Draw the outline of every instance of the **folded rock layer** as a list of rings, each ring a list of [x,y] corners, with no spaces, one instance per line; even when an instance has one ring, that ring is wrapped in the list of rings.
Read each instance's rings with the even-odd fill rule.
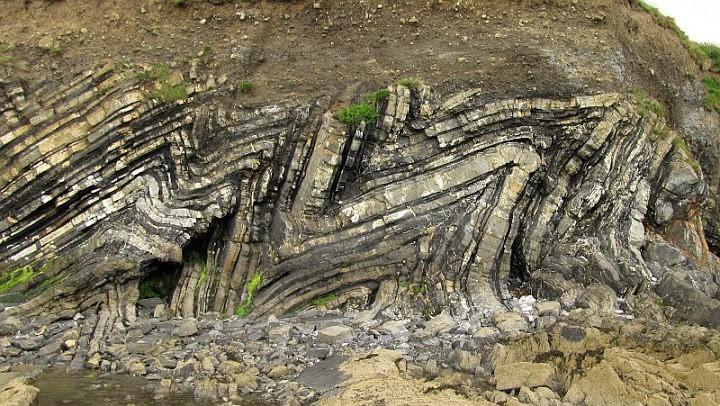
[[[701,171],[676,136],[655,115],[639,114],[631,98],[616,94],[587,95],[564,100],[530,99],[489,100],[477,89],[441,99],[427,87],[389,86],[390,96],[378,104],[378,121],[347,127],[319,102],[288,101],[254,107],[227,107],[220,91],[188,87],[189,99],[169,104],[150,98],[133,76],[108,68],[81,75],[60,88],[27,92],[18,83],[0,83],[0,264],[5,276],[4,289],[22,291],[28,300],[9,313],[21,315],[51,314],[56,319],[100,304],[110,324],[133,319],[141,281],[149,275],[177,269],[169,305],[175,313],[186,317],[212,311],[259,316],[284,313],[326,297],[338,302],[372,294],[383,280],[396,279],[423,286],[435,307],[450,307],[454,315],[488,314],[513,305],[507,279],[530,280],[539,295],[551,296],[559,280],[610,285],[617,294],[640,290],[683,272],[710,279],[717,259],[707,251],[699,212],[706,190]],[[649,264],[647,246],[661,243],[685,253],[680,271],[664,264]],[[695,290],[714,307],[712,287]]]

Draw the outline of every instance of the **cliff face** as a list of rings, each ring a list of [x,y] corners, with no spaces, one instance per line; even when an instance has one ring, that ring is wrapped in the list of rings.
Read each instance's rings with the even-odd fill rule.
[[[623,298],[654,291],[678,318],[717,326],[717,259],[706,243],[717,246],[717,141],[717,116],[701,110],[697,83],[688,75],[687,52],[660,28],[656,45],[678,66],[647,69],[641,62],[657,56],[630,39],[648,39],[647,22],[623,2],[574,5],[520,3],[505,7],[485,5],[498,13],[487,16],[480,4],[408,6],[394,12],[436,13],[435,18],[454,15],[460,27],[475,26],[463,14],[488,23],[497,18],[503,28],[492,35],[492,49],[472,48],[477,38],[457,37],[472,56],[458,56],[448,71],[456,76],[438,90],[414,81],[394,82],[373,103],[380,117],[348,126],[333,115],[369,86],[365,76],[352,85],[327,82],[303,95],[258,91],[244,107],[216,61],[198,74],[199,59],[162,74],[157,66],[138,75],[125,65],[113,64],[42,85],[19,69],[0,82],[0,248],[3,292],[21,292],[27,301],[3,314],[63,318],[101,305],[118,323],[134,321],[136,300],[160,283],[174,313],[183,317],[217,311],[254,317],[281,314],[320,302],[335,307],[348,303],[371,304],[386,281],[412,286],[429,315],[447,308],[458,318],[483,318],[501,309],[516,307],[520,293],[561,300],[567,309],[575,306],[584,286],[603,284]],[[436,47],[422,32],[444,31],[430,22],[419,30],[416,19],[402,22],[420,38],[398,54],[398,66],[447,59],[447,55],[420,55],[423,46]],[[266,58],[280,62],[293,58],[266,43],[231,53],[241,66],[263,79]],[[337,23],[364,10],[321,4],[273,4],[303,22],[315,13]],[[586,54],[549,34],[548,25],[571,23],[584,40],[594,36],[600,46],[595,54]],[[505,64],[481,73],[464,64],[488,51]],[[630,91],[647,83],[668,107],[666,118],[651,98]],[[377,6],[364,19],[369,26],[394,19]],[[343,30],[303,26],[311,34],[338,40]],[[535,54],[516,47],[518,38],[530,38]],[[329,81],[322,66],[307,73]],[[254,19],[259,26],[265,6],[256,6]],[[505,24],[521,16],[519,26]],[[535,66],[528,61],[542,53]],[[288,71],[308,66],[288,65]]]
[[[602,283],[622,294],[680,282],[687,275],[704,282],[697,295],[714,295],[715,258],[706,248],[698,208],[707,189],[701,170],[676,134],[652,113],[637,114],[636,101],[614,93],[557,100],[535,98],[487,101],[477,89],[440,99],[424,86],[390,85],[388,98],[380,101],[378,121],[347,126],[316,105],[292,102],[229,110],[215,102],[223,92],[194,87],[187,102],[166,103],[149,98],[132,76],[108,69],[84,74],[66,86],[45,94],[25,94],[21,86],[4,85],[7,121],[3,124],[2,229],[2,261],[12,269],[7,283],[24,278],[18,285],[31,299],[10,313],[66,316],[103,303],[121,320],[133,321],[139,283],[150,274],[177,272],[170,307],[184,317],[206,312],[280,314],[330,296],[337,305],[349,299],[370,296],[384,279],[392,279],[424,287],[434,310],[448,306],[460,317],[491,313],[513,305],[508,288],[509,276],[527,283],[538,296],[560,297],[580,284]]]

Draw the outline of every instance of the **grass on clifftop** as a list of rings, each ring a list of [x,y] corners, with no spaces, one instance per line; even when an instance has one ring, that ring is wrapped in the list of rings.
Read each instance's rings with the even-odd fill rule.
[[[377,119],[378,115],[375,107],[367,103],[356,103],[341,109],[335,116],[338,120],[350,126],[356,126],[363,122],[369,123]]]
[[[720,72],[720,47],[710,44],[700,44],[699,47],[704,53],[712,62],[712,70]]]
[[[712,77],[706,77],[703,81],[705,88],[706,95],[704,102],[706,108],[710,110],[714,110],[720,114],[720,80]]]
[[[261,273],[257,272],[252,276],[246,287],[246,297],[243,303],[238,305],[235,309],[235,314],[242,318],[247,317],[250,313],[252,308],[254,292],[261,285],[262,281],[262,277]]]
[[[714,45],[708,44],[699,44],[691,41],[687,35],[677,24],[674,19],[661,13],[659,9],[641,0],[639,2],[642,9],[649,13],[658,25],[673,30],[677,36],[690,53],[693,58],[700,66],[704,66],[709,63],[716,70],[720,70],[720,49]]]

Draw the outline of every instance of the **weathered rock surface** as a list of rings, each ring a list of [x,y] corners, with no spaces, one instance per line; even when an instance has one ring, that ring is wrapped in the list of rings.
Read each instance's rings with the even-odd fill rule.
[[[26,377],[17,376],[12,379],[11,374],[4,373],[1,375],[10,375],[7,377],[0,377],[0,382],[2,382],[2,386],[0,386],[0,404],[8,406],[30,406],[36,404],[35,401],[39,390],[31,385]]]
[[[518,389],[524,387],[534,388],[541,386],[550,386],[552,383],[552,377],[554,373],[554,369],[550,364],[538,363],[521,362],[517,363],[500,365],[495,369],[496,388],[499,390]]]
[[[99,335],[135,318],[139,283],[149,276],[179,270],[168,308],[185,318],[209,312],[247,312],[256,317],[296,310],[328,296],[333,306],[368,298],[386,278],[422,284],[419,291],[434,309],[449,308],[455,317],[492,313],[514,305],[506,283],[511,273],[526,279],[543,295],[566,304],[611,310],[612,297],[662,282],[682,286],[682,275],[711,282],[718,259],[708,252],[697,212],[705,191],[702,174],[660,119],[638,115],[629,99],[614,93],[564,99],[514,99],[489,102],[475,89],[441,100],[426,87],[389,86],[390,97],[377,105],[383,113],[378,121],[349,128],[316,104],[291,101],[262,107],[229,109],[213,100],[218,91],[195,86],[188,101],[167,104],[148,98],[131,76],[108,69],[83,74],[65,86],[46,93],[28,93],[17,83],[2,83],[5,120],[0,126],[0,260],[13,287],[30,299],[4,314],[68,317],[80,310],[101,305]],[[715,326],[717,284],[698,287],[692,313],[680,310],[675,315]],[[693,255],[657,265],[673,248]],[[669,249],[643,248],[649,239]],[[582,285],[598,284],[583,292]]]

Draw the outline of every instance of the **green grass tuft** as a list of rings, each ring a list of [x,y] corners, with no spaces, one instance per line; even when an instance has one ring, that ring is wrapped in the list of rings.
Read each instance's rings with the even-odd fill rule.
[[[341,109],[335,116],[338,120],[350,126],[356,126],[363,122],[369,123],[377,119],[378,115],[375,107],[367,103],[356,103]]]
[[[712,69],[716,71],[720,71],[720,47],[710,44],[699,44],[698,46],[709,59],[712,63]]]
[[[162,83],[160,89],[151,92],[150,95],[153,98],[160,99],[167,103],[182,100],[188,97],[187,91],[185,85],[183,84],[172,86],[166,83]]]
[[[409,78],[405,78],[407,79],[402,79],[397,82],[398,84],[406,87],[412,90],[417,90],[422,84],[422,83],[419,79]]]
[[[692,152],[685,142],[685,140],[681,137],[676,135],[672,142],[674,147],[679,150],[683,151],[687,157],[687,162],[699,175],[701,172],[701,168],[699,162],[695,160]]]
[[[157,64],[151,66],[149,70],[145,70],[136,74],[136,78],[138,81],[145,82],[157,81],[158,82],[165,82],[169,79],[170,73],[170,68],[166,65],[161,64]]]
[[[330,293],[328,294],[317,298],[313,301],[313,305],[316,307],[324,307],[328,304],[335,300],[337,297],[335,293]]]
[[[706,108],[710,110],[714,110],[720,114],[720,80],[709,76],[703,79],[706,96],[705,94],[704,104]]]
[[[243,303],[238,305],[235,309],[235,314],[242,318],[247,317],[250,313],[252,309],[253,299],[255,290],[261,285],[262,281],[262,275],[260,272],[256,272],[248,282],[246,286],[246,297]]]
[[[188,5],[188,1],[186,0],[173,0],[173,4],[177,7],[184,7]]]
[[[390,91],[386,89],[383,89],[370,93],[366,96],[366,100],[370,103],[371,102],[377,104],[381,103],[388,99],[390,95]]]
[[[29,282],[39,274],[39,272],[36,272],[32,266],[28,265],[23,267],[15,269],[2,275],[2,281],[0,284],[0,293],[4,293],[18,286]]]
[[[237,90],[242,93],[246,93],[250,92],[254,89],[254,85],[251,81],[247,80],[243,80],[238,83],[238,85]]]
[[[140,82],[148,84],[154,82],[157,88],[149,93],[150,98],[159,99],[167,103],[173,102],[185,99],[188,97],[186,86],[182,83],[173,85],[169,83],[171,71],[167,65],[159,64],[151,66],[149,70],[145,70],[136,74],[136,79]]]
[[[638,110],[639,114],[643,117],[648,117],[652,113],[658,117],[664,117],[665,113],[664,109],[661,103],[655,99],[647,95],[647,93],[642,90],[638,89],[633,92],[633,96],[635,100]]]

